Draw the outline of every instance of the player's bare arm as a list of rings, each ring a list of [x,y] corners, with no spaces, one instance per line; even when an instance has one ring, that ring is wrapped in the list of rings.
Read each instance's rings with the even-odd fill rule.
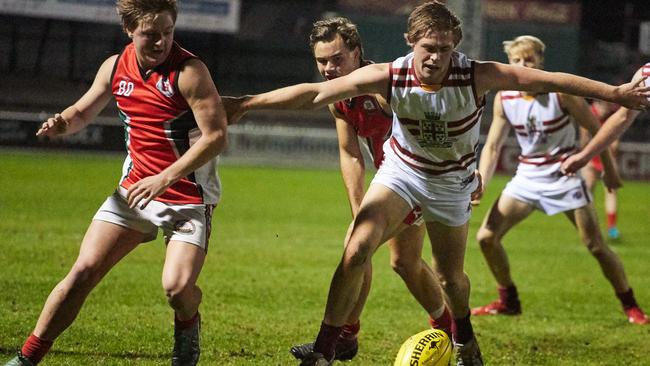
[[[335,108],[331,103],[329,109],[335,120],[339,147],[339,155],[342,178],[344,183],[353,217],[357,214],[362,200],[365,193],[365,168],[363,156],[356,131]]]
[[[304,110],[317,109],[340,100],[367,94],[379,94],[385,97],[388,89],[389,75],[389,64],[373,64],[360,68],[349,74],[332,80],[318,83],[303,83],[252,96],[247,96],[240,106],[245,110],[265,109],[298,110]]]
[[[127,195],[128,202],[130,207],[135,207],[139,204],[143,208],[153,199],[161,194],[171,185],[203,165],[224,150],[226,146],[226,114],[223,108],[220,97],[207,68],[202,62],[196,59],[188,61],[179,75],[178,86],[180,92],[186,100],[193,113],[201,135],[188,151],[175,162],[159,174],[142,179],[131,186]]]
[[[59,114],[59,112],[44,122],[36,134],[38,136],[52,136],[73,134],[84,128],[88,124],[95,119],[98,114],[104,109],[112,97],[110,82],[111,73],[116,61],[117,54],[106,59],[100,67],[90,88],[79,100]]]
[[[593,136],[599,131],[600,124],[594,115],[589,109],[588,105],[584,98],[565,94],[558,94],[562,104],[567,110],[571,116],[580,126],[586,130]],[[601,160],[603,164],[604,172],[603,181],[608,190],[618,189],[622,186],[622,182],[615,165],[613,156],[609,149],[605,149],[601,154]]]
[[[477,62],[475,71],[477,92],[481,95],[489,91],[508,90],[517,90],[537,92],[560,92],[568,94],[605,100],[633,109],[644,109],[650,107],[650,102],[647,98],[650,94],[650,87],[643,86],[643,79],[629,82],[618,86],[614,86],[571,74],[556,72],[548,72],[537,69],[494,62]]]
[[[608,147],[612,143],[621,137],[623,133],[633,122],[640,113],[640,111],[624,107],[622,107],[610,116],[600,130],[582,150],[565,161],[562,165],[562,171],[566,174],[572,174],[584,166],[596,155]],[[639,69],[635,74],[631,83],[639,83],[644,80]]]
[[[510,125],[504,112],[501,101],[501,97],[498,92],[494,98],[493,117],[485,144],[481,152],[479,164],[479,172],[482,178],[483,191],[485,189],[493,177],[501,150],[510,130]],[[473,205],[478,205],[483,194],[482,190],[473,200]]]

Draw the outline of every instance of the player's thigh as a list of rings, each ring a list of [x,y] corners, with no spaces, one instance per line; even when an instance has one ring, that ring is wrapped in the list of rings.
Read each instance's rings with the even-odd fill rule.
[[[424,225],[401,225],[405,228],[392,238],[388,240],[391,256],[391,261],[394,263],[415,263],[421,259],[422,255],[423,242],[426,230]]]
[[[462,275],[464,270],[464,261],[469,222],[462,225],[453,227],[437,222],[427,222],[426,225],[431,244],[433,257],[435,263],[436,269],[446,277],[449,278]]]
[[[501,194],[491,207],[482,224],[479,230],[479,236],[481,236],[481,231],[486,231],[497,237],[501,237],[514,226],[522,221],[531,214],[534,208],[532,205],[518,200],[507,195]]]
[[[97,271],[106,272],[141,243],[146,236],[141,232],[112,223],[99,220],[93,220],[90,225],[83,239],[76,265],[86,268],[91,268]]]
[[[359,239],[372,243],[376,246],[384,242],[396,234],[400,229],[404,219],[412,209],[408,202],[392,190],[381,184],[371,184],[363,199],[358,213],[355,218],[351,232],[349,241],[354,242]]]
[[[600,229],[596,212],[592,203],[591,202],[584,206],[564,213],[577,229],[580,236],[583,240],[595,245],[605,241],[601,240],[592,240],[595,239],[600,239],[601,237]],[[585,239],[592,239],[590,240],[584,240]]]
[[[206,254],[205,250],[198,245],[186,242],[175,240],[171,240],[167,245],[165,261],[162,279],[164,288],[184,288],[189,285],[194,285],[200,273],[205,261]]]

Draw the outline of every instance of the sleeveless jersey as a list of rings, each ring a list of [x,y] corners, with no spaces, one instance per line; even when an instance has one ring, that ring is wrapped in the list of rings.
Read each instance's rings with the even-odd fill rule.
[[[514,129],[516,137],[521,149],[517,174],[521,173],[532,178],[553,177],[558,173],[562,161],[577,151],[575,126],[571,123],[570,116],[563,110],[557,93],[545,93],[534,96],[524,96],[520,91],[502,91],[500,93],[504,114]]]
[[[641,75],[644,77],[650,77],[650,63],[647,63],[641,67]],[[646,86],[650,86],[650,82],[647,78],[644,82],[645,87]],[[650,97],[647,98],[650,100]]]
[[[421,84],[415,73],[412,53],[393,61],[390,70],[391,89],[389,99],[393,112],[393,132],[390,141],[384,148],[391,148],[401,161],[413,169],[417,174],[426,179],[437,177],[455,177],[465,179],[474,173],[476,165],[480,120],[485,104],[485,97],[477,95],[474,83],[474,61],[469,59],[463,53],[453,52],[448,74],[444,79],[440,89],[434,90],[429,86]]]
[[[130,43],[117,58],[111,79],[112,92],[116,100],[120,118],[124,124],[126,144],[128,154],[123,165],[123,174],[120,185],[126,189],[143,178],[157,174],[179,159],[200,135],[196,122],[189,106],[178,90],[177,85],[180,69],[187,60],[197,57],[174,43],[167,59],[146,76],[137,63],[134,45]],[[220,188],[216,170],[216,158],[172,185],[155,200],[159,201],[178,204],[215,204],[218,200]]]
[[[379,168],[384,157],[383,148],[383,144],[387,140],[391,133],[392,117],[382,109],[380,104],[374,96],[367,95],[363,95],[347,100],[338,102],[334,104],[336,111],[345,117],[345,121],[351,125],[362,140],[364,144],[372,156],[375,168]]]

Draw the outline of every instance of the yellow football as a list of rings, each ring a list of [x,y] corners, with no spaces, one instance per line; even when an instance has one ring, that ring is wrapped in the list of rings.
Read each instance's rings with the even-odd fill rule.
[[[448,366],[452,356],[452,343],[448,336],[444,331],[437,329],[428,329],[410,337],[404,342],[399,351],[395,360],[394,366]]]

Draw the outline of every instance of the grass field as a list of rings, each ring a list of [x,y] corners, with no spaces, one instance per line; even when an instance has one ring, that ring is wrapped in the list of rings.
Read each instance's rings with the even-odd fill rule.
[[[204,292],[202,365],[295,365],[287,347],[295,343],[314,339],[322,316],[330,278],[339,259],[350,212],[338,171],[298,170],[224,166],[220,170],[224,188],[223,199],[216,212],[210,252],[199,282]],[[628,325],[613,292],[567,220],[535,213],[505,239],[524,308],[523,316],[473,319],[487,365],[650,365],[648,346],[650,327]],[[2,172],[0,184],[0,355],[8,359],[32,329],[48,292],[66,273],[76,256],[81,238],[96,209],[116,185],[122,160],[119,156],[86,155],[0,150]],[[42,365],[168,365],[172,332],[172,312],[166,304],[160,281],[164,250],[161,239],[141,247],[119,264],[90,296],[75,323],[57,341]],[[362,319],[361,348],[359,356],[347,365],[390,365],[401,343],[409,336],[427,327],[426,316],[388,265],[388,251],[382,247],[374,258],[375,277],[371,294]],[[650,311],[650,184],[629,181],[620,193],[620,228],[624,239],[613,246],[626,265],[627,273],[641,305]],[[477,306],[495,299],[495,286],[473,238],[486,209],[486,204],[474,210],[466,267],[472,281],[471,305]],[[498,176],[489,188],[484,202],[492,202],[507,180]],[[601,213],[602,192],[598,192],[596,202]]]

